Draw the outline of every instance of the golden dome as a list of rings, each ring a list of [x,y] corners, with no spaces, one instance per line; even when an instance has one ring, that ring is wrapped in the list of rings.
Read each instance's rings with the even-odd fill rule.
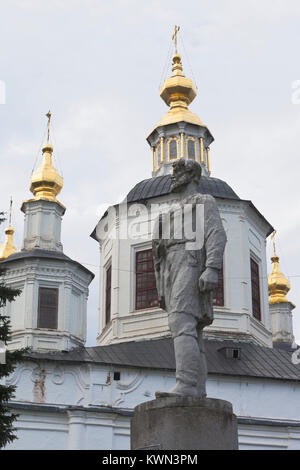
[[[52,145],[48,143],[44,145],[42,149],[43,155],[43,159],[42,163],[33,173],[31,177],[30,184],[30,190],[33,194],[35,199],[37,200],[41,199],[58,202],[56,199],[57,194],[60,192],[63,186],[63,179],[58,173],[52,164],[52,157],[53,149]]]
[[[271,304],[284,302],[288,302],[285,296],[289,292],[290,288],[290,283],[285,277],[279,270],[279,258],[274,251],[274,254],[271,258],[272,263],[273,267],[272,273],[268,277],[268,281],[269,303]]]
[[[166,104],[170,107],[168,111],[156,125],[150,134],[158,127],[183,121],[189,123],[206,127],[201,121],[197,115],[193,113],[188,109],[188,105],[193,101],[197,94],[196,88],[192,81],[184,75],[181,61],[181,57],[176,51],[172,59],[172,76],[166,79],[160,89],[160,96]]]
[[[172,70],[173,74],[170,78],[166,79],[161,88],[160,89],[160,95],[167,105],[171,107],[181,106],[186,107],[191,103],[198,93],[192,81],[184,76],[181,60],[181,56],[177,53],[173,54],[172,63],[173,61]],[[177,103],[181,101],[184,103]]]
[[[12,254],[16,252],[17,250],[15,246],[14,245],[13,238],[14,230],[10,225],[6,228],[5,233],[5,242],[0,247],[0,261],[2,261]]]

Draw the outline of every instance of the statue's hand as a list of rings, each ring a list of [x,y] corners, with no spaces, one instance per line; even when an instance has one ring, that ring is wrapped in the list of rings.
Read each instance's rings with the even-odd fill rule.
[[[209,291],[213,290],[217,287],[218,283],[218,270],[213,268],[207,267],[200,277],[199,280],[199,288],[201,292]]]

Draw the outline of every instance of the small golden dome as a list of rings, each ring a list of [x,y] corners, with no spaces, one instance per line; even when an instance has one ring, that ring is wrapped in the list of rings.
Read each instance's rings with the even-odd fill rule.
[[[268,277],[268,281],[269,303],[271,304],[284,302],[288,302],[285,296],[289,292],[290,288],[290,283],[285,277],[279,270],[279,258],[274,251],[274,254],[271,258],[272,263],[273,267],[272,273]]]
[[[193,101],[197,94],[196,88],[191,79],[187,78],[183,73],[183,69],[180,55],[176,51],[172,59],[172,76],[166,79],[160,89],[160,96],[166,104],[170,107],[166,114],[162,118],[155,126],[149,135],[151,135],[153,131],[159,127],[180,122],[185,122],[199,126],[207,127],[201,122],[199,117],[188,109],[188,105]]]
[[[42,163],[33,173],[31,177],[30,184],[30,190],[33,194],[35,200],[43,199],[57,202],[56,197],[62,189],[63,185],[63,179],[58,173],[52,164],[52,157],[53,149],[52,145],[48,143],[44,145],[42,149],[43,155],[43,159]]]
[[[17,250],[15,246],[14,245],[13,238],[14,230],[10,225],[6,228],[5,233],[5,239],[4,243],[0,247],[0,261],[2,261],[12,254],[16,252]]]
[[[172,63],[173,61],[172,70],[173,74],[170,78],[166,79],[162,86],[160,90],[160,96],[170,108],[180,106],[186,108],[193,101],[197,94],[196,88],[191,80],[185,77],[182,66],[181,60],[181,56],[177,53],[173,54]]]

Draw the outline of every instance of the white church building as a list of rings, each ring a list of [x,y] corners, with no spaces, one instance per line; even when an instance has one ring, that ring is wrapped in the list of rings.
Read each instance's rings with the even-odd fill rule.
[[[300,449],[300,367],[293,335],[292,312],[294,305],[285,297],[291,286],[279,269],[279,259],[274,249],[271,275],[267,275],[266,240],[275,230],[250,200],[242,200],[226,182],[211,176],[210,159],[210,146],[214,140],[209,130],[188,107],[197,94],[193,81],[184,76],[180,56],[176,51],[172,60],[172,74],[163,84],[159,94],[169,109],[147,137],[152,156],[152,177],[139,182],[128,193],[124,203],[108,208],[91,235],[95,240],[95,257],[100,245],[99,329],[95,347],[85,347],[86,333],[88,288],[94,276],[89,270],[64,254],[60,236],[61,221],[66,208],[56,199],[64,183],[52,163],[53,148],[48,139],[43,148],[43,161],[31,177],[32,199],[24,201],[21,209],[25,214],[23,247],[19,252],[13,247],[13,227],[6,228],[6,239],[0,250],[1,267],[6,268],[5,281],[10,287],[22,289],[21,295],[1,312],[10,315],[12,327],[11,349],[30,345],[31,351],[5,383],[17,386],[14,400],[9,403],[11,410],[20,414],[16,424],[18,438],[6,449],[130,449],[130,421],[135,406],[142,402],[154,399],[156,390],[168,390],[175,383],[175,363],[173,346],[167,322],[167,315],[158,305],[151,246],[151,229],[158,212],[175,201],[177,196],[170,191],[172,163],[178,159],[193,159],[201,164],[202,174],[198,192],[215,196],[228,241],[214,301],[214,323],[205,329],[205,338],[208,369],[207,396],[230,401],[237,416],[240,449]]]

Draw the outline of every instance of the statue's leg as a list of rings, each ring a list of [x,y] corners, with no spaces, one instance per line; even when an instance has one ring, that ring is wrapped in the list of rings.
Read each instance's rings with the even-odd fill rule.
[[[157,397],[177,395],[194,396],[199,396],[199,390],[198,386],[199,372],[201,366],[198,342],[197,325],[197,320],[193,315],[182,313],[173,313],[169,315],[169,325],[174,341],[174,345],[176,365],[176,385],[168,392],[156,392]]]
[[[207,365],[206,358],[205,349],[204,345],[203,332],[202,328],[198,328],[198,344],[200,352],[200,363],[198,379],[198,391],[200,396],[205,397],[206,397],[206,391],[207,369]]]
[[[198,372],[200,364],[199,359],[198,344],[195,336],[183,335],[174,338],[174,346],[176,362],[176,385],[169,392],[174,393],[181,395],[198,396]]]

